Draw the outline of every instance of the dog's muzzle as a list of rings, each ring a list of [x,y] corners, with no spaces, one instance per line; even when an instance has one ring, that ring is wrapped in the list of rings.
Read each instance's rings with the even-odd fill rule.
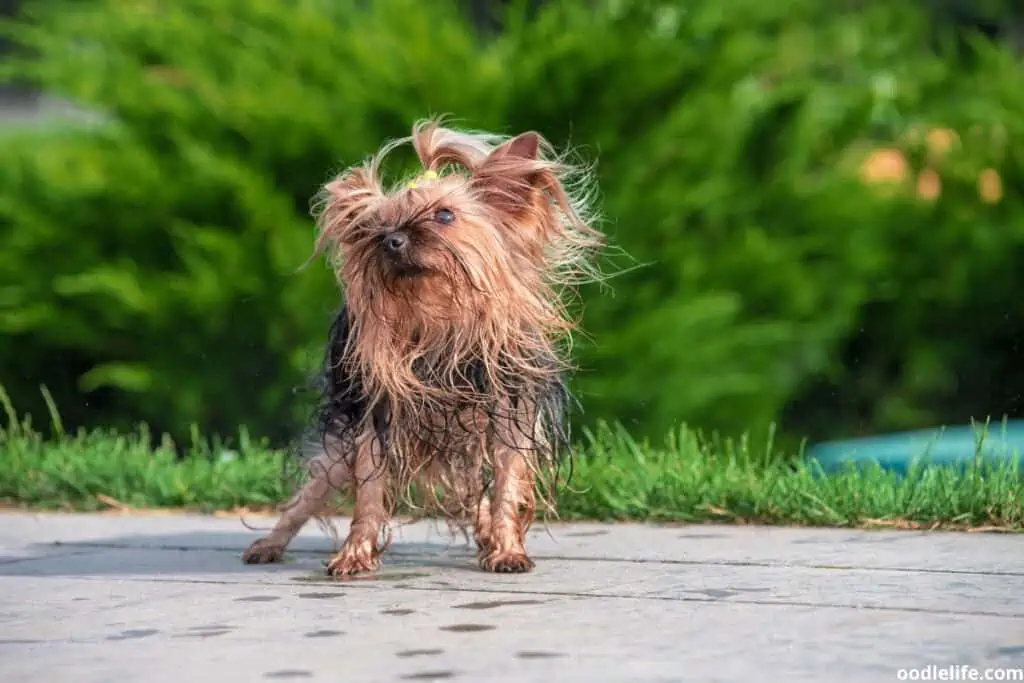
[[[407,255],[409,246],[409,238],[407,234],[401,231],[396,231],[385,234],[382,238],[382,245],[385,252],[389,257],[395,258],[401,260]]]
[[[382,251],[386,260],[395,274],[404,277],[418,274],[422,269],[418,267],[413,258],[411,241],[409,236],[405,231],[398,230],[384,234],[380,242]]]

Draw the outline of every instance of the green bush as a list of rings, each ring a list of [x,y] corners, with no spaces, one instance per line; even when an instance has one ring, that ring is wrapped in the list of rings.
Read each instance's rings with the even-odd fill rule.
[[[14,134],[0,145],[0,377],[20,406],[29,406],[41,382],[50,387],[70,423],[147,423],[179,435],[193,422],[214,433],[236,433],[238,423],[276,438],[288,433],[297,406],[293,389],[314,366],[337,295],[330,274],[320,265],[298,272],[313,243],[307,201],[331,172],[359,160],[424,115],[451,112],[461,125],[511,132],[532,128],[597,160],[608,230],[637,263],[613,282],[614,296],[588,288],[577,388],[590,418],[618,419],[639,432],[658,433],[680,420],[733,433],[784,416],[789,433],[842,431],[859,422],[902,427],[963,413],[956,382],[984,354],[995,354],[977,381],[1006,377],[1009,353],[994,346],[1021,324],[996,325],[1019,280],[1020,204],[1008,189],[1020,181],[1021,66],[1000,49],[978,46],[971,70],[959,56],[929,48],[935,32],[924,11],[879,0],[846,5],[816,1],[549,1],[534,13],[514,2],[498,35],[483,35],[455,1],[394,0],[174,0],[42,0],[30,5],[24,21],[5,27],[33,55],[9,71],[98,113],[97,122]],[[939,199],[931,204],[906,192],[887,197],[857,177],[862,151],[901,137],[914,124],[962,127],[965,136]],[[978,171],[991,164],[1008,188],[1002,203],[982,206],[973,187]],[[966,144],[970,125],[990,133],[998,123],[1003,139],[999,147]]]

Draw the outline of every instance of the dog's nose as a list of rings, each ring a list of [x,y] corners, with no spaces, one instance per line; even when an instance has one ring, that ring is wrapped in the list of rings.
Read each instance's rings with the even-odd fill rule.
[[[407,247],[409,240],[407,235],[402,232],[393,232],[384,236],[383,241],[383,245],[386,251],[392,254],[397,254],[403,252]]]

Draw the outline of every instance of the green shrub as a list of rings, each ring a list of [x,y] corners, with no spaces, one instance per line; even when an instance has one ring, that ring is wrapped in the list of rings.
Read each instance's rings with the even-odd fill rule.
[[[22,65],[24,75],[98,113],[107,122],[86,130],[47,131],[15,140],[0,152],[1,215],[11,230],[4,235],[3,331],[11,348],[4,355],[3,375],[18,402],[41,381],[51,386],[72,421],[124,422],[147,421],[180,435],[194,421],[215,432],[234,433],[241,422],[278,437],[288,430],[295,398],[292,390],[316,364],[328,317],[338,302],[330,276],[322,267],[296,274],[312,246],[312,229],[306,215],[309,198],[333,168],[360,160],[388,135],[403,134],[412,113],[430,87],[446,85],[441,78],[415,84],[416,52],[454,64],[472,57],[472,43],[451,19],[433,19],[434,7],[406,1],[400,19],[354,13],[354,3],[219,2],[137,3],[128,8],[121,2],[36,3],[33,27],[19,26],[18,36],[38,53],[38,60]],[[457,107],[459,74],[451,72],[446,87]],[[405,28],[421,32],[420,41],[399,42]],[[396,60],[380,61],[377,51],[394,52]],[[92,406],[69,399],[80,390]]]
[[[511,132],[532,128],[597,160],[608,231],[639,265],[613,281],[615,296],[589,289],[577,387],[590,418],[616,419],[651,435],[680,420],[733,433],[786,415],[790,432],[846,430],[846,418],[899,427],[957,413],[955,377],[1010,328],[972,329],[959,316],[984,304],[986,325],[1013,297],[1020,210],[1012,195],[990,208],[979,205],[969,170],[963,170],[933,205],[904,194],[887,199],[857,176],[861,149],[899,138],[912,124],[1004,126],[1003,156],[964,145],[963,169],[995,165],[1008,187],[1019,179],[1020,66],[1001,51],[983,48],[974,71],[928,47],[934,31],[923,11],[878,0],[847,6],[808,0],[756,2],[551,1],[532,14],[515,2],[497,36],[481,36],[454,1],[260,0],[53,0],[30,4],[26,22],[6,27],[35,55],[10,71],[101,114],[98,124],[20,133],[0,146],[0,378],[25,407],[41,382],[50,386],[71,423],[145,422],[179,435],[193,422],[214,433],[236,433],[238,424],[280,438],[296,415],[293,388],[317,362],[327,317],[338,301],[330,274],[319,265],[296,273],[312,246],[308,199],[333,170],[358,161],[423,115],[451,112],[462,125]],[[984,377],[1006,376],[1006,352],[1002,355]],[[845,399],[819,413],[837,390]],[[932,343],[948,322],[944,344]]]

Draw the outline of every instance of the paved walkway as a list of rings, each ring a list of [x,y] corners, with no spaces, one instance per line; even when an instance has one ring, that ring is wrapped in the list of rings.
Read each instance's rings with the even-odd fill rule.
[[[277,566],[244,566],[240,551],[259,535],[236,520],[196,516],[86,516],[1,513],[0,518],[0,680],[11,683],[225,683],[282,680],[366,683],[405,681],[600,683],[706,682],[831,683],[912,680],[971,680],[933,669],[931,679],[901,669],[974,667],[983,681],[988,667],[1024,667],[1024,535],[1006,535],[759,528],[562,525],[536,529],[529,544],[538,568],[530,575],[489,575],[476,570],[462,537],[451,539],[443,525],[419,524],[400,528],[378,578],[337,582],[322,576],[331,541],[312,523],[295,542],[289,563]],[[271,519],[255,518],[248,521],[267,528]]]

